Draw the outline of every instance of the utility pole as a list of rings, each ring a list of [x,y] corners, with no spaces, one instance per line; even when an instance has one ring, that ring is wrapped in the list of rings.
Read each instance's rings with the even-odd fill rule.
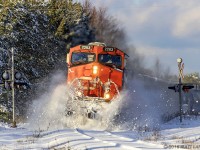
[[[179,104],[180,118],[180,122],[182,122],[182,116],[183,112],[182,107],[182,92],[181,94],[182,90],[182,79],[184,76],[183,75],[184,63],[181,62],[183,62],[182,58],[178,58],[177,60],[179,72]]]

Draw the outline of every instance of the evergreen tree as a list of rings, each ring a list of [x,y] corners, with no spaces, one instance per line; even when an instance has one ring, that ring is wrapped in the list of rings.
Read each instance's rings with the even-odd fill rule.
[[[15,52],[15,69],[24,73],[32,85],[31,90],[24,92],[20,93],[19,91],[16,91],[17,101],[17,106],[20,114],[24,114],[31,100],[30,96],[33,95],[33,96],[37,95],[38,89],[45,77],[48,79],[49,74],[53,72],[55,68],[59,69],[66,70],[66,65],[65,61],[66,55],[66,47],[67,45],[67,50],[72,46],[83,43],[87,43],[93,40],[94,36],[92,31],[88,24],[88,17],[83,13],[81,3],[75,3],[71,0],[67,1],[57,1],[53,0],[49,2],[39,1],[31,1],[25,0],[21,2],[13,1],[0,1],[1,10],[0,19],[0,48],[5,50],[5,53],[2,54],[6,56],[6,62],[10,56],[8,51],[14,46]],[[5,65],[1,70],[7,69]],[[0,98],[5,99],[5,96]]]
[[[51,17],[50,21],[52,25],[53,23],[55,34],[56,38],[57,37],[66,44],[67,52],[71,46],[74,46],[78,44],[86,44],[90,42],[95,40],[94,34],[92,29],[90,28],[89,23],[89,17],[83,10],[83,8],[80,3],[75,3],[71,0],[65,1],[67,0],[62,0],[58,1],[54,0],[51,0],[51,1],[48,6],[48,10],[49,10],[47,14]]]

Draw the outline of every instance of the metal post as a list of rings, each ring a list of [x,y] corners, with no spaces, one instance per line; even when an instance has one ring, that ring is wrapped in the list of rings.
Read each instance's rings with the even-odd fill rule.
[[[12,56],[11,54],[12,58],[12,71],[11,69],[12,75],[12,80],[11,78],[12,82],[12,95],[13,109],[13,126],[11,126],[15,128],[16,127],[15,114],[15,91],[14,84],[15,80],[14,73],[14,48],[12,48],[11,52]]]
[[[183,74],[184,64],[181,63],[183,62],[182,58],[178,58],[177,60],[178,64],[179,74],[179,104],[180,118],[180,122],[182,122],[182,116],[183,112],[182,107],[182,92],[181,94],[182,90],[182,83],[181,79],[183,78]]]
[[[180,122],[182,122],[182,92],[181,94],[182,88],[181,89],[182,85],[181,78],[179,75],[179,102],[180,106],[179,107],[180,111],[179,109],[180,113]]]

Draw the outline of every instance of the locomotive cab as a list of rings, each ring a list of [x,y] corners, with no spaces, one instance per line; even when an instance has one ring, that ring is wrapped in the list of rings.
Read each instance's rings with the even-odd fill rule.
[[[112,100],[117,97],[122,89],[123,84],[124,68],[125,53],[117,48],[108,46],[107,47],[104,43],[94,42],[87,45],[79,45],[71,48],[67,56],[68,72],[67,83],[72,92],[74,98],[82,100],[91,100],[104,101],[108,102]]]

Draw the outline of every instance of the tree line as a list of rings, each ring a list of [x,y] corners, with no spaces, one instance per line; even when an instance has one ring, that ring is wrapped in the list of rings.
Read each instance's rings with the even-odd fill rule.
[[[15,69],[23,73],[29,81],[31,85],[31,89],[25,91],[22,89],[16,91],[16,105],[18,112],[18,116],[25,116],[28,107],[38,92],[38,89],[45,91],[48,86],[43,86],[43,90],[40,85],[49,80],[50,75],[56,70],[60,69],[61,70],[67,71],[65,60],[66,60],[66,54],[69,50],[69,48],[79,44],[87,44],[91,42],[97,41],[106,43],[109,46],[117,47],[125,51],[129,55],[128,68],[133,76],[134,73],[141,73],[159,76],[159,72],[160,66],[159,61],[155,63],[155,71],[151,70],[145,68],[143,62],[144,58],[137,53],[135,47],[127,44],[127,40],[126,33],[119,22],[116,18],[108,14],[108,8],[102,7],[97,8],[91,5],[90,1],[87,0],[83,3],[76,2],[72,0],[12,0],[0,0],[0,69],[0,75],[6,70],[9,69],[10,57],[10,52],[11,48],[14,48],[15,62]],[[4,92],[0,92],[0,105],[6,107],[11,112],[12,104],[10,91],[4,90]]]
[[[23,89],[19,90],[16,90],[16,106],[20,117],[24,115],[33,98],[38,93],[38,89],[42,82],[43,81],[47,81],[51,73],[58,69],[67,70],[66,63],[65,64],[66,55],[70,47],[80,44],[87,44],[90,42],[97,41],[104,42],[108,45],[121,48],[126,48],[125,39],[125,33],[113,16],[108,15],[106,7],[97,8],[91,5],[89,1],[87,0],[83,3],[76,2],[72,0],[51,0],[47,1],[43,0],[0,0],[0,50],[0,68],[1,66],[0,75],[6,70],[9,69],[10,57],[10,52],[11,48],[14,48],[15,62],[15,69],[23,73],[29,81],[32,89],[24,91]],[[10,91],[5,91],[1,94],[0,99],[0,104],[5,107],[10,111],[12,111],[12,104]]]

